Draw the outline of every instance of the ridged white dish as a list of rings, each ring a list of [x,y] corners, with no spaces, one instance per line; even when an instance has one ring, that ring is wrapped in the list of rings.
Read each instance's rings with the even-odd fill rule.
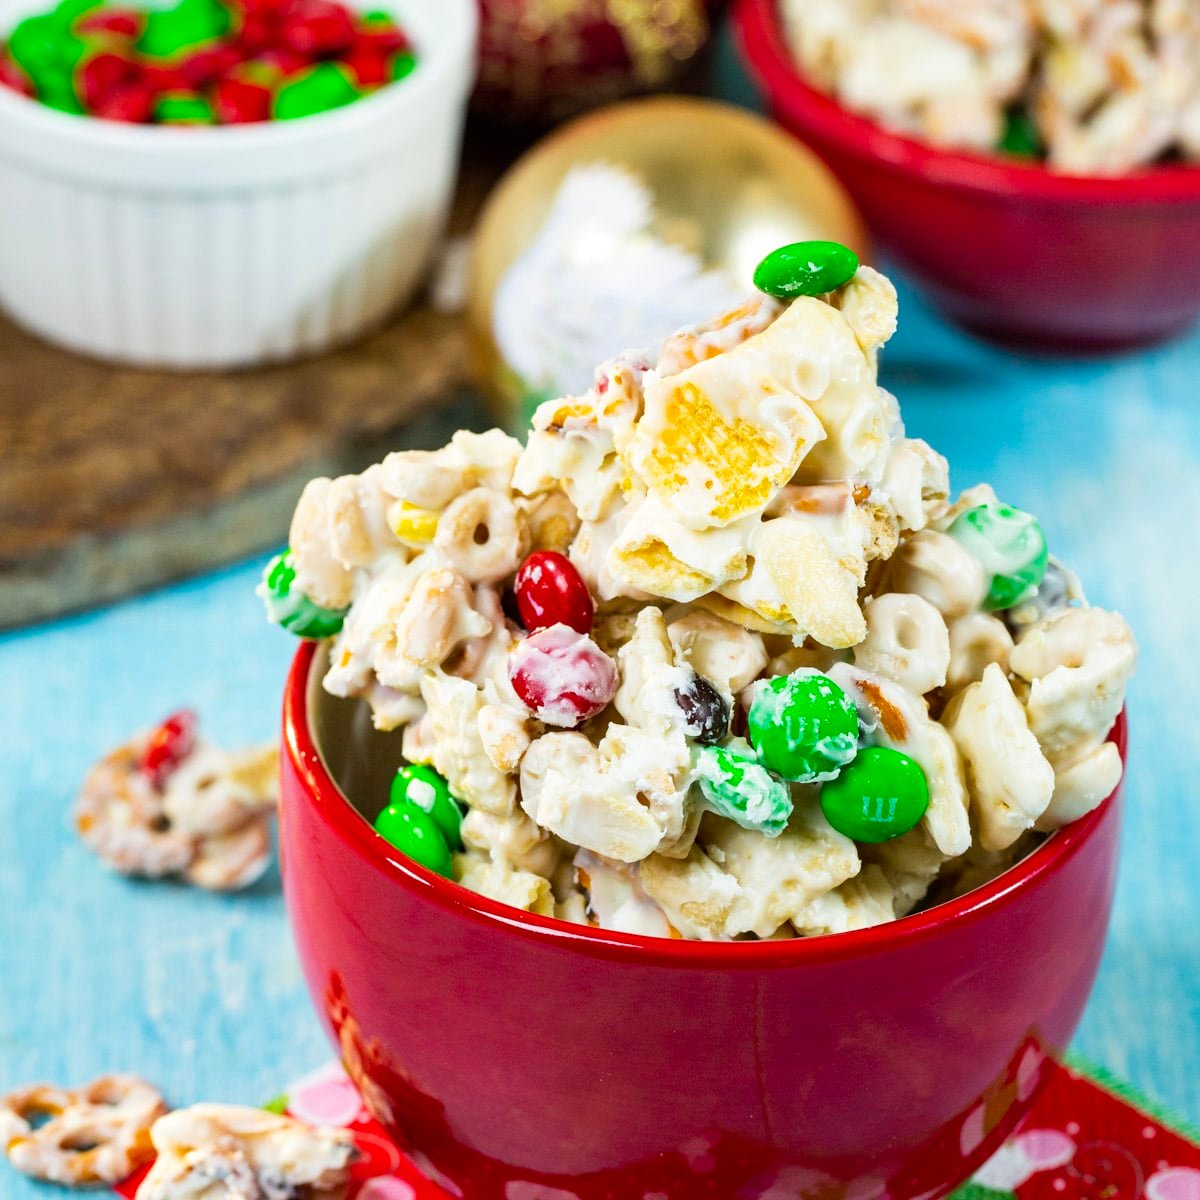
[[[407,79],[340,110],[292,121],[236,127],[196,128],[133,126],[64,115],[0,87],[0,303],[22,326],[78,352],[144,366],[214,368],[277,362],[328,348],[364,332],[409,298],[419,282],[445,222],[453,187],[466,102],[475,69],[476,0],[385,0],[418,47],[418,67]],[[44,0],[0,0],[0,31],[49,4]]]

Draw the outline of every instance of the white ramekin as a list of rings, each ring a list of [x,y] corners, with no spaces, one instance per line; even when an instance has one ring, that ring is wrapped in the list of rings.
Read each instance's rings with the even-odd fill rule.
[[[0,302],[18,322],[46,338],[80,352],[145,366],[216,368],[282,361],[348,340],[379,322],[414,291],[445,223],[453,186],[467,98],[475,70],[477,0],[383,0],[418,46],[419,66],[407,79],[340,110],[288,122],[204,129],[126,125],[61,114],[0,87]],[[31,12],[49,7],[48,0],[0,0],[0,32]]]

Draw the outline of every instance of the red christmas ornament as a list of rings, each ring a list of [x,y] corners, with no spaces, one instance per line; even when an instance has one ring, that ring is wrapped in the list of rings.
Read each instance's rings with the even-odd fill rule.
[[[721,0],[627,0],[618,6],[609,0],[480,0],[481,29],[479,74],[473,103],[480,113],[512,120],[560,118],[594,105],[640,93],[668,89],[675,85],[683,69],[708,43]]]

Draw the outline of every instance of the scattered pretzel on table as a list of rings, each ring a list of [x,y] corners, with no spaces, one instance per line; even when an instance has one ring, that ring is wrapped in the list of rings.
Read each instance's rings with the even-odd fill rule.
[[[277,749],[273,744],[228,752],[196,738],[196,716],[185,709],[109,753],[92,768],[84,782],[75,809],[75,826],[86,845],[119,873],[146,878],[178,877],[208,890],[236,890],[250,885],[268,869],[271,850],[270,824],[277,797],[276,769]]]
[[[13,1168],[34,1178],[71,1187],[83,1187],[118,1183],[153,1157],[149,1130],[154,1122],[168,1111],[162,1096],[152,1085],[133,1075],[109,1074],[77,1089],[64,1089],[45,1084],[29,1085],[0,1098],[0,1142]]]

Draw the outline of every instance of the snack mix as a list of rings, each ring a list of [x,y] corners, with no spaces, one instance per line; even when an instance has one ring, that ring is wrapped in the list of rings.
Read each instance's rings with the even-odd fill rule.
[[[211,1103],[170,1111],[158,1089],[132,1075],[108,1075],[78,1089],[64,1089],[45,1084],[31,1085],[0,1097],[0,1144],[15,1169],[36,1179],[76,1188],[120,1184],[153,1160],[136,1193],[137,1200],[338,1200],[345,1195],[351,1166],[360,1155],[348,1130],[307,1125],[290,1117],[258,1109]]]
[[[386,10],[359,13],[336,0],[177,0],[173,6],[138,7],[101,0],[62,0],[54,9],[23,18],[0,44],[0,83],[61,112],[129,123],[172,125],[240,124],[304,117],[346,105],[411,73],[418,62],[408,37]]]
[[[754,278],[763,294],[709,323],[672,336],[654,364],[627,353],[599,368],[589,392],[540,405],[525,447],[499,430],[459,433],[441,450],[395,452],[360,475],[310,481],[295,510],[289,550],[270,563],[261,590],[272,618],[298,636],[328,640],[327,692],[366,700],[378,730],[402,729],[404,766],[386,798],[357,798],[388,842],[421,864],[501,903],[613,930],[687,939],[788,938],[875,926],[976,886],[1007,869],[1045,834],[1091,811],[1115,789],[1123,767],[1111,734],[1137,654],[1123,618],[1085,604],[1074,576],[1049,555],[1039,523],[978,485],[950,503],[946,460],[904,432],[895,398],[877,384],[877,356],[896,326],[897,298],[891,282],[838,245],[803,242],[768,255]]]
[[[1192,0],[876,0],[782,0],[782,17],[793,54],[806,79],[850,108],[893,129],[941,146],[1043,158],[1051,168],[1074,174],[1116,174],[1171,157],[1200,158],[1200,6]]]
[[[176,876],[193,885],[216,891],[238,890],[254,883],[269,867],[272,846],[271,825],[277,799],[277,749],[274,744],[228,752],[196,738],[196,715],[185,709],[167,718],[161,725],[113,751],[93,767],[84,782],[75,809],[76,828],[85,844],[118,873],[145,878]]]

